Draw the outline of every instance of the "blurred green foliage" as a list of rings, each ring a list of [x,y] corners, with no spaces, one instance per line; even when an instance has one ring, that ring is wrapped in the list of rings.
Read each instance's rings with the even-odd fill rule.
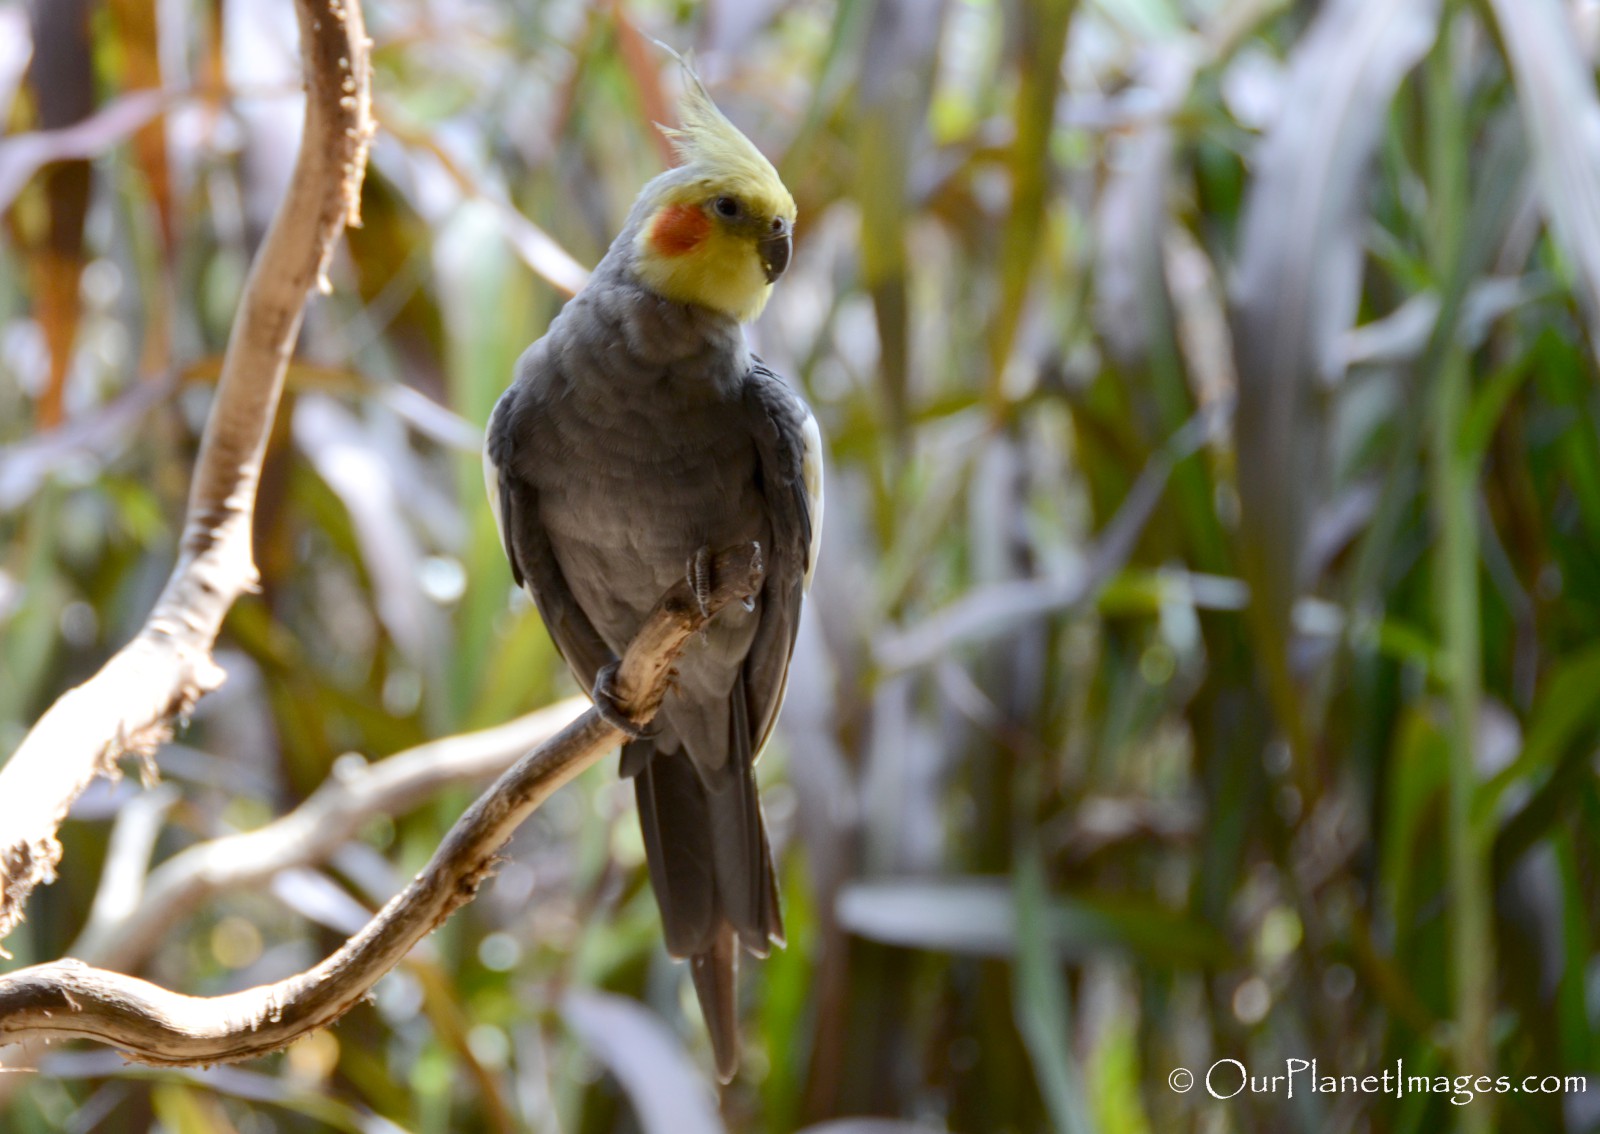
[[[570,691],[536,615],[513,590],[481,491],[477,434],[521,349],[539,334],[666,156],[651,123],[670,118],[675,76],[647,36],[692,48],[717,98],[777,162],[802,210],[795,262],[751,338],[816,407],[830,450],[826,545],[763,793],[780,849],[790,946],[746,972],[747,1067],[715,1109],[705,1084],[708,1052],[680,969],[663,955],[629,792],[606,766],[554,798],[516,839],[496,880],[339,1025],[270,1060],[207,1072],[149,1072],[95,1049],[46,1055],[38,1075],[0,1077],[5,1131],[531,1131],[785,1134],[851,1114],[902,1120],[818,1127],[839,1133],[1600,1131],[1600,1095],[1434,1093],[1175,1093],[1167,1073],[1234,1057],[1262,1077],[1315,1057],[1323,1075],[1591,1075],[1598,1067],[1600,666],[1600,134],[1594,5],[1560,0],[716,0],[711,3],[391,0],[371,5],[379,134],[358,228],[312,307],[266,469],[256,531],[263,586],[229,616],[219,656],[231,679],[158,762],[176,787],[154,855],[265,822],[305,798],[348,751],[376,760],[427,739],[502,722]],[[137,628],[169,567],[198,430],[251,252],[288,173],[300,112],[290,4],[46,0],[0,8],[0,190],[0,750]],[[318,960],[423,863],[469,795],[455,790],[261,892],[228,893],[175,925],[140,971],[172,987],[209,994],[274,979]],[[7,943],[19,964],[60,955],[84,924],[113,830],[140,792],[125,783],[91,792],[64,829],[64,873]],[[33,170],[27,135],[91,115],[73,160]]]

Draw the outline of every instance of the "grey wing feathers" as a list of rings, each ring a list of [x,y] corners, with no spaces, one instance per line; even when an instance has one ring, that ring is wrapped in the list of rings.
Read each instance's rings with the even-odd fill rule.
[[[746,402],[751,418],[774,547],[767,549],[768,571],[762,594],[762,617],[745,668],[750,722],[754,730],[751,756],[758,755],[768,739],[783,699],[789,662],[798,628],[801,604],[814,562],[821,515],[820,437],[809,411],[779,378],[758,361],[746,386]]]
[[[501,539],[516,583],[530,592],[547,629],[582,689],[592,689],[599,669],[612,660],[612,654],[574,598],[552,550],[539,513],[536,490],[515,472],[514,451],[518,431],[513,419],[517,409],[518,386],[514,385],[499,399],[491,418],[485,450],[486,486]]]

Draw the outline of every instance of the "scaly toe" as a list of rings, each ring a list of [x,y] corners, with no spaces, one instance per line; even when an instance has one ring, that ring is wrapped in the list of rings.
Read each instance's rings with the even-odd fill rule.
[[[614,661],[601,668],[597,675],[591,697],[598,716],[606,723],[632,740],[648,739],[656,735],[656,730],[647,725],[642,725],[635,721],[623,711],[616,698],[615,687],[619,663]]]
[[[689,560],[686,571],[686,576],[694,595],[699,610],[703,618],[710,618],[710,605],[713,589],[712,571],[714,558],[711,549],[707,546],[702,546]]]

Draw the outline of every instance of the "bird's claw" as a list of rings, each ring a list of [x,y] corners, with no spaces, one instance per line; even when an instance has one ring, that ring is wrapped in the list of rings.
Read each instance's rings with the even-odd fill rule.
[[[598,670],[591,696],[597,715],[606,723],[634,741],[649,739],[656,735],[657,730],[649,725],[642,725],[632,719],[621,707],[616,697],[616,680],[620,662],[612,661]]]

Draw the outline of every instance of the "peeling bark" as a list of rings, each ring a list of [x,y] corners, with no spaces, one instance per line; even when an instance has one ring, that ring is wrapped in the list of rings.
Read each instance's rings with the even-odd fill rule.
[[[124,755],[148,759],[201,699],[225,678],[210,656],[222,620],[236,598],[257,583],[250,542],[259,469],[309,292],[326,288],[325,273],[344,225],[356,222],[372,125],[368,44],[358,0],[297,0],[307,91],[303,143],[288,190],[255,259],[230,336],[222,374],[202,441],[176,566],[143,629],[90,680],[63,695],[40,719],[0,771],[0,941],[21,921],[32,889],[53,880],[62,854],[55,834],[74,800],[99,775],[115,777]]]

